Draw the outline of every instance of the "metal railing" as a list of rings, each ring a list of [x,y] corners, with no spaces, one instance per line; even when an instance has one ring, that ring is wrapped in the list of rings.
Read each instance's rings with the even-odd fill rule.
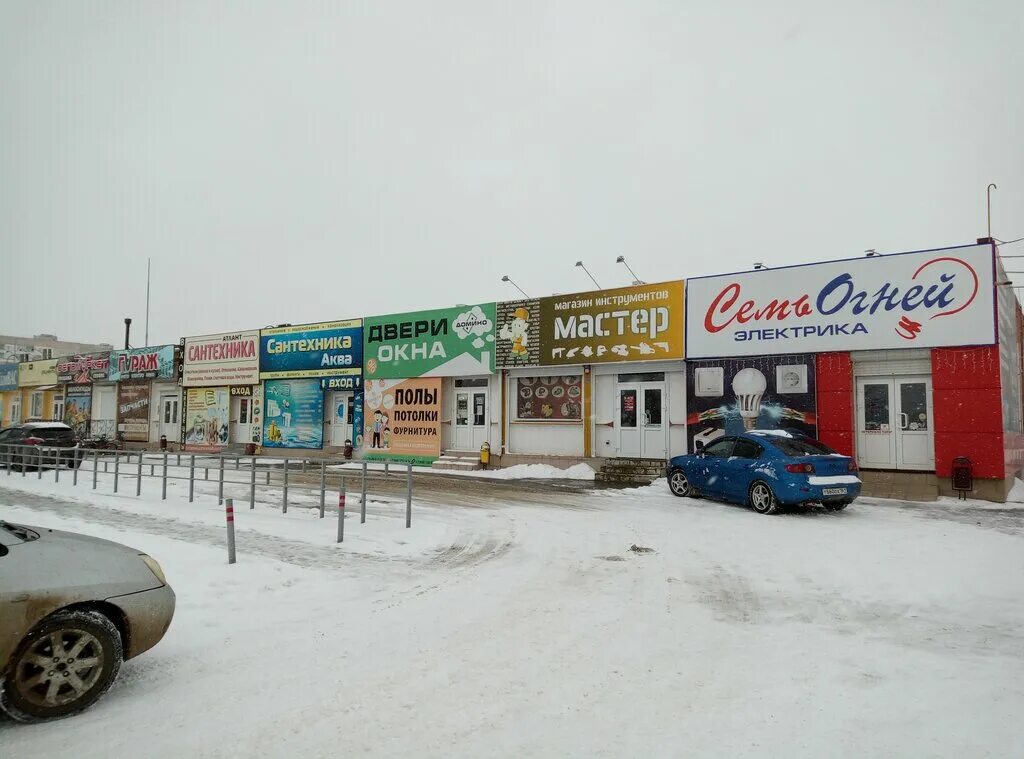
[[[195,500],[197,482],[209,482],[212,470],[217,484],[218,504],[225,501],[225,486],[242,486],[248,490],[249,508],[255,509],[257,492],[276,486],[281,488],[281,512],[287,513],[289,505],[289,487],[319,491],[319,517],[324,518],[327,492],[339,492],[339,504],[344,504],[349,479],[358,478],[360,489],[360,523],[365,523],[369,472],[366,461],[356,470],[342,467],[353,463],[346,459],[335,461],[320,459],[316,463],[301,459],[268,459],[254,456],[136,451],[38,445],[0,444],[0,467],[6,468],[8,478],[17,471],[24,478],[33,469],[37,479],[42,479],[44,471],[53,470],[55,482],[59,482],[62,470],[70,469],[74,487],[78,485],[80,471],[91,475],[92,490],[98,489],[99,474],[113,475],[113,492],[118,494],[122,480],[135,480],[135,496],[141,496],[143,480],[149,478],[161,481],[161,500],[167,500],[168,482],[188,482],[188,502]],[[406,528],[411,527],[413,483],[412,463],[405,468]],[[396,465],[385,462],[384,479],[389,479]]]

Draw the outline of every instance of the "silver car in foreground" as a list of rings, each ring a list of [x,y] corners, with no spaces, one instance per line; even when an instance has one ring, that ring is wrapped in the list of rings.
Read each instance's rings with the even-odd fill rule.
[[[72,533],[13,524],[0,520],[0,709],[15,720],[26,722],[54,719],[78,713],[97,701],[113,682],[123,661],[141,654],[159,642],[172,622],[176,598],[156,560],[121,544]]]

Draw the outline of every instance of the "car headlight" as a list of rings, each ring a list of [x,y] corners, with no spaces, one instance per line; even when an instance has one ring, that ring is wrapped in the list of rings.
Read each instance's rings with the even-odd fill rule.
[[[167,584],[166,578],[158,562],[150,556],[144,554],[140,554],[140,557],[150,570],[163,585]]]

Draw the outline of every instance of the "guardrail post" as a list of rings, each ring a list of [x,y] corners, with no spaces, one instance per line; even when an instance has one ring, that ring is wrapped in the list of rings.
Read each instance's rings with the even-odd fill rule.
[[[42,446],[37,446],[38,453],[37,474],[37,479],[42,480],[43,453]]]
[[[362,524],[366,522],[366,509],[367,487],[367,461],[362,461],[361,486],[360,522]]]
[[[320,490],[320,500],[319,517],[324,519],[325,505],[326,473],[326,460],[321,460],[321,467]]]
[[[81,462],[79,455],[81,451],[77,446],[74,450],[74,458],[72,463],[73,475],[73,486],[77,486],[78,475]]]
[[[266,473],[266,484],[268,487],[271,483],[271,472],[268,464],[268,467]]]
[[[287,513],[287,508],[288,504],[287,500],[288,490],[288,470],[289,462],[287,458],[284,461],[283,487],[282,496],[283,499],[282,504],[282,513]]]
[[[98,465],[98,449],[94,449],[93,468],[93,476],[92,489],[97,489]]]
[[[55,483],[59,482],[60,462],[60,449],[56,448],[54,453],[55,459]]]
[[[224,469],[224,459],[222,454],[219,459],[219,475],[218,498],[218,503],[223,504]]]
[[[306,470],[306,460],[304,457],[301,461],[301,473],[305,474]]]
[[[250,510],[254,510],[255,498],[256,474],[256,460],[254,455],[251,464],[250,493]]]
[[[141,483],[143,476],[143,458],[141,452],[139,455],[137,469],[137,477],[136,496],[141,496]]]
[[[180,451],[178,452],[177,453],[177,457],[176,466],[179,467],[181,466],[181,455]]]
[[[346,498],[345,478],[342,476],[339,493],[338,508],[337,543],[343,542],[344,536],[344,525]]]
[[[168,463],[168,453],[164,450],[163,459],[162,486],[162,500],[166,500],[167,494]]]
[[[190,454],[189,475],[189,503],[193,502],[194,496],[195,459],[195,454]]]
[[[413,475],[412,463],[410,462],[407,469],[407,493],[406,516],[406,528],[411,528],[412,501]]]
[[[10,478],[11,474],[13,465],[13,455],[11,446],[4,446],[7,454],[7,474]]]
[[[228,550],[228,563],[232,564],[236,563],[235,541],[234,518],[233,499],[229,498],[226,501],[227,540]]]
[[[116,493],[118,492],[119,479],[119,452],[115,450],[114,469],[114,485],[113,492]]]
[[[389,461],[385,460],[384,465],[384,475],[385,479],[389,478]]]
[[[240,468],[240,457],[236,455],[235,459],[236,463],[236,470],[237,472]]]

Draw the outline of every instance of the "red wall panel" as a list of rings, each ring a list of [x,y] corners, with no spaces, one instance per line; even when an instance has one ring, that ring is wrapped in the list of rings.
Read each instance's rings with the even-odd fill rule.
[[[973,463],[975,477],[1003,479],[1004,475],[1004,460],[1002,422],[1002,407],[999,376],[1000,366],[998,346],[932,349],[932,371],[936,474],[941,477],[950,477],[952,460],[958,456],[967,456]]]
[[[816,364],[816,381],[818,436],[821,441],[838,452],[850,456],[854,455],[853,367],[849,353],[826,353],[817,355]]]

